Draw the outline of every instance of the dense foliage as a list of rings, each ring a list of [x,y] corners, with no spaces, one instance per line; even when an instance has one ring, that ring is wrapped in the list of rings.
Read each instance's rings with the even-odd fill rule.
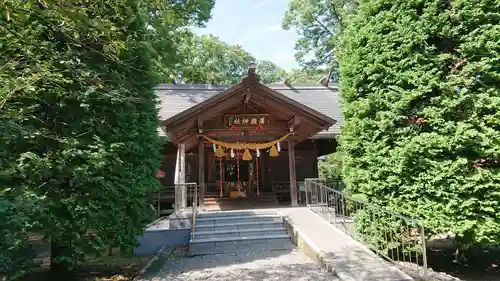
[[[224,42],[213,35],[196,35],[191,32],[186,30],[180,38],[180,44],[178,56],[180,59],[175,68],[175,72],[163,79],[166,82],[203,83],[222,84],[235,84],[240,82],[247,73],[249,61],[256,61],[256,58],[246,51],[239,45],[231,45]],[[257,61],[260,80],[264,83],[276,83],[284,80],[287,75],[286,71],[270,61],[262,60]]]
[[[33,1],[7,0],[0,3],[0,224],[0,275],[16,276],[26,268],[25,239],[31,230],[46,235],[52,242],[52,269],[65,269],[72,266],[87,252],[99,253],[107,246],[121,247],[124,252],[133,248],[146,223],[150,222],[152,211],[147,201],[158,186],[154,173],[160,163],[156,101],[153,89],[161,75],[174,65],[180,27],[205,22],[209,17],[213,1],[140,1],[130,0],[81,2],[77,1]]]
[[[318,169],[319,175],[323,180],[324,178],[327,182],[331,182],[341,180],[342,176],[342,163],[343,159],[341,150],[336,152],[328,155],[322,160],[318,162]]]
[[[290,71],[288,73],[287,77],[286,82],[291,84],[310,83],[316,83],[320,82],[328,75],[329,71],[328,69],[320,68],[316,68],[312,69],[308,68],[304,68],[302,69],[298,69]]]
[[[342,133],[342,147],[344,154],[344,180],[348,188],[366,195],[369,200],[410,216],[423,219],[431,234],[452,231],[460,244],[498,244],[500,238],[500,108],[500,2],[492,0],[411,1],[405,0],[361,0],[358,13],[349,23],[345,31],[341,61],[341,82],[343,111],[345,124]]]
[[[287,30],[293,28],[298,32],[298,39],[295,47],[297,51],[296,58],[301,65],[314,68],[325,65],[329,66],[336,62],[335,52],[337,51],[338,43],[345,25],[346,17],[356,9],[357,4],[357,0],[291,0],[283,19],[283,27]]]
[[[257,74],[258,72],[260,79],[261,82],[266,84],[275,83],[282,83],[289,75],[289,73],[285,70],[277,66],[274,62],[266,60],[262,60],[258,62]]]
[[[180,51],[179,56],[183,59],[177,64],[178,76],[186,83],[202,83],[225,84],[234,84],[240,82],[246,73],[249,61],[255,61],[255,58],[247,52],[240,46],[233,46],[221,41],[216,37],[212,35],[196,35],[186,31],[184,36],[181,38]]]
[[[357,4],[358,0],[291,0],[282,22],[283,28],[287,30],[293,29],[297,32],[298,36],[295,46],[296,52],[295,56],[300,65],[306,69],[314,71],[325,66],[329,70],[322,73],[324,77],[337,82],[339,77],[339,71],[337,53],[340,47],[341,37],[347,23],[347,17],[352,14],[357,10]],[[320,78],[313,82],[319,81]]]

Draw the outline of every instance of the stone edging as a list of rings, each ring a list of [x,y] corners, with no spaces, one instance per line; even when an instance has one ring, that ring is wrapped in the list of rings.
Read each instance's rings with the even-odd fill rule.
[[[162,247],[152,258],[137,274],[132,280],[135,281],[139,281],[141,277],[155,261],[157,261],[162,253],[164,252],[167,247],[166,245]]]
[[[318,263],[320,267],[326,270],[330,273],[336,277],[340,279],[338,275],[336,270],[333,265],[327,261],[326,256],[315,244],[302,234],[300,230],[296,227],[290,219],[284,216],[282,216],[283,221],[286,229],[291,238],[293,243],[302,251],[308,256]]]

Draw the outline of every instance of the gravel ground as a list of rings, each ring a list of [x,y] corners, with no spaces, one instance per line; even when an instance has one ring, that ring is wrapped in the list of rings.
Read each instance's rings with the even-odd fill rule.
[[[198,281],[202,280],[213,281],[284,281],[337,281],[337,278],[323,270],[303,253],[297,250],[290,251],[267,251],[209,255],[193,257],[161,258],[156,265],[151,268],[157,267],[154,273],[144,275],[140,281]]]

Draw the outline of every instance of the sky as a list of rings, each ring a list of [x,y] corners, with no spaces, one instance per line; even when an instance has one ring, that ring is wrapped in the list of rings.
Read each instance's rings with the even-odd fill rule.
[[[248,52],[259,60],[269,60],[274,62],[280,67],[287,69],[297,68],[298,66],[294,57],[294,48],[297,36],[294,30],[285,31],[281,29],[281,24],[284,13],[287,9],[289,0],[216,0],[216,4],[212,12],[212,18],[208,23],[205,28],[195,28],[195,32],[199,34],[212,34],[216,36],[221,40],[232,45],[240,45]]]

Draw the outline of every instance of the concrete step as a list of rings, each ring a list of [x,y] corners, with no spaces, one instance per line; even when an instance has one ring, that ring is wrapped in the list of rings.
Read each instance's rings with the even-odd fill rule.
[[[241,243],[242,244],[250,244],[253,242],[259,243],[260,242],[264,242],[268,240],[273,240],[287,238],[285,239],[289,239],[289,236],[286,234],[278,234],[274,235],[254,236],[233,236],[217,238],[197,239],[189,241],[194,244],[199,243],[210,243],[214,245],[214,246],[221,245]]]
[[[278,211],[275,209],[261,209],[257,210],[248,210],[240,211],[242,210],[230,211],[212,211],[204,213],[200,213],[197,218],[208,218],[213,217],[217,218],[221,217],[238,216],[249,216],[270,215],[277,215]]]
[[[213,247],[215,246],[204,244],[190,244],[189,251],[189,255],[204,255],[224,253],[235,253],[248,252],[271,251],[293,250],[297,247],[291,242],[290,238],[279,241],[266,241],[266,243],[242,244],[237,243],[232,245],[228,245]]]
[[[270,235],[258,237],[233,237],[221,238],[203,239],[191,241],[189,245],[189,251],[191,255],[196,255],[233,252],[264,250],[286,250],[291,248],[291,240],[289,236],[285,234],[281,235]]]
[[[233,222],[214,225],[200,225],[196,222],[195,228],[195,232],[198,231],[202,232],[205,231],[216,231],[245,230],[250,229],[267,228],[282,227],[284,222],[280,221],[261,222],[257,221],[253,222],[235,223]]]
[[[286,230],[283,225],[282,227],[260,228],[256,229],[236,230],[226,230],[204,231],[195,231],[194,239],[199,240],[215,238],[220,238],[243,237],[261,237],[269,235],[283,235],[287,234]]]
[[[202,254],[223,253],[238,251],[254,251],[259,249],[272,250],[284,250],[289,248],[292,243],[290,238],[284,226],[282,217],[278,215],[277,209],[264,209],[262,210],[249,210],[210,212],[200,214],[197,219],[194,230],[194,238],[190,242],[190,253],[194,255]]]
[[[282,217],[275,215],[261,215],[257,216],[235,216],[215,217],[197,218],[196,223],[197,227],[206,226],[217,226],[231,224],[236,224],[256,222],[260,223],[273,222],[282,222]]]
[[[199,222],[200,221],[220,220],[222,221],[245,218],[263,218],[276,217],[280,217],[276,211],[270,211],[268,212],[264,211],[260,212],[259,210],[255,210],[254,212],[250,211],[228,211],[224,215],[224,212],[212,212],[202,213],[198,215]]]

